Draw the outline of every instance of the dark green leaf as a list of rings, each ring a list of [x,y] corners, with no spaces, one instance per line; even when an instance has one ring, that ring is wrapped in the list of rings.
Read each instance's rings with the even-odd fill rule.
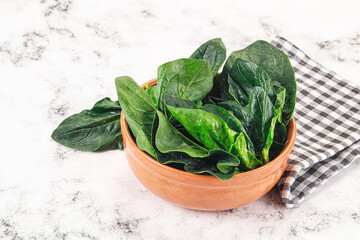
[[[192,157],[206,157],[208,154],[208,150],[200,146],[192,141],[186,137],[173,126],[163,114],[159,111],[157,111],[159,121],[155,139],[155,144],[158,150],[163,153],[171,152],[175,151],[179,152],[183,152],[187,154]]]
[[[150,97],[146,94],[145,90],[140,87],[134,80],[127,76],[123,76],[115,79],[116,86],[119,100],[126,120],[130,128],[136,139],[137,146],[142,150],[145,151],[152,156],[156,158],[156,154],[151,142],[151,132],[154,119],[156,113],[156,109]]]
[[[212,70],[213,76],[214,78],[218,72],[224,62],[226,58],[226,50],[225,46],[220,38],[216,38],[211,40],[210,40],[200,46],[190,57],[192,59],[203,59],[207,60],[210,64]]]
[[[215,96],[216,96],[223,100],[234,100],[243,106],[247,105],[248,101],[248,97],[241,88],[239,84],[231,78],[231,76],[223,71],[220,75],[215,78],[214,82]]]
[[[275,95],[276,93],[276,98],[274,106],[279,116],[279,121],[282,122],[282,115],[285,102],[286,94],[286,89],[283,87],[279,85],[274,85]]]
[[[226,180],[231,179],[234,175],[236,168],[235,166],[239,165],[240,161],[233,155],[222,150],[211,150],[206,157],[202,158],[194,158],[190,156],[183,152],[173,152],[163,153],[158,150],[155,144],[155,136],[159,126],[159,115],[157,114],[154,120],[152,132],[152,142],[157,155],[157,160],[162,164],[166,164],[174,167],[174,165],[183,165],[186,167],[181,167],[175,166],[182,170],[182,169],[188,172],[196,174],[210,174],[217,177],[222,180]]]
[[[234,116],[231,111],[228,111],[218,106],[207,104],[201,109],[210,112],[224,120],[229,127],[231,129],[241,134],[236,138],[235,143],[235,147],[232,151],[233,154],[238,157],[242,160],[242,164],[248,169],[253,169],[263,163],[257,159],[254,149],[254,146],[245,129],[241,121]]]
[[[272,81],[276,81],[280,83],[282,87],[286,88],[286,95],[284,108],[282,116],[283,123],[287,125],[291,118],[294,110],[296,98],[296,93],[297,89],[294,72],[288,57],[285,53],[271,44],[265,41],[260,40],[255,42],[247,47],[241,50],[233,52],[229,57],[225,64],[223,72],[229,72],[233,65],[236,59],[240,58],[246,60],[250,61],[254,63],[263,69],[270,77]]]
[[[254,87],[258,86],[263,88],[271,99],[274,99],[274,90],[271,84],[271,80],[269,75],[265,71],[255,64],[249,61],[238,58],[234,63],[230,71],[230,75],[232,79],[236,81],[241,88],[248,96]]]
[[[287,131],[286,126],[282,123],[278,121],[277,122],[275,127],[274,136],[274,140],[272,146],[271,144],[270,153],[270,158],[273,159],[279,155],[285,147],[287,143]]]
[[[224,121],[219,117],[213,114],[200,109],[183,108],[170,105],[170,102],[167,102],[167,107],[170,112],[186,129],[194,138],[200,142],[205,146],[211,150],[218,149],[222,149],[230,152],[234,144],[234,139],[236,132],[230,129]]]
[[[246,131],[242,124],[232,113],[221,107],[211,104],[207,104],[200,109],[210,113],[211,113],[219,117],[226,123],[228,127],[234,131],[239,133],[242,132],[246,132]]]
[[[230,98],[226,98],[228,99],[234,100],[243,106],[247,105],[249,100],[248,99],[248,95],[245,94],[238,83],[231,78],[232,77],[228,75],[227,84],[228,82],[228,92],[232,97],[232,99]]]
[[[104,98],[96,103],[91,110],[85,110],[77,114],[75,114],[65,119],[54,131],[51,136],[54,140],[63,145],[75,149],[85,151],[101,151],[118,149],[122,149],[122,139],[120,127],[120,118],[121,108],[117,101],[112,101],[108,98]]]
[[[262,156],[265,163],[269,161],[269,150],[271,146],[273,140],[274,132],[275,125],[278,118],[277,112],[269,98],[263,88],[255,87],[250,94],[249,100],[249,104],[247,106],[243,107],[234,101],[226,101],[219,103],[219,106],[223,107],[228,110],[232,111],[235,116],[242,122],[251,140],[254,145],[256,154],[258,158]]]
[[[206,96],[203,101],[205,105],[206,104],[219,105],[219,103],[228,101],[232,101],[236,102],[235,101],[234,99],[230,100],[217,97],[211,96]]]
[[[158,93],[157,108],[168,118],[170,117],[166,110],[165,101],[165,95],[171,95],[192,101],[202,100],[211,90],[213,86],[213,79],[211,69],[209,62],[205,60],[185,59],[180,59],[161,65],[158,69],[158,87],[157,89]]]
[[[233,155],[222,150],[210,150],[208,157],[202,158],[192,158],[187,155],[188,154],[176,152],[166,153],[158,153],[157,157],[159,162],[163,164],[180,163],[185,165],[184,169],[188,172],[196,174],[208,173],[222,180],[226,180],[231,179],[234,175],[235,171],[235,167],[240,163],[238,159]]]
[[[199,108],[195,102],[184,99],[181,99],[181,98],[169,95],[167,95],[166,94],[165,99],[166,104],[171,106],[179,108],[194,109],[199,109]]]
[[[247,170],[251,170],[256,168],[257,167],[262,165],[262,161],[258,160],[254,151],[254,150],[249,147],[249,142],[250,142],[252,146],[251,140],[249,140],[247,135],[246,132],[241,132],[237,138],[236,139],[235,144],[235,148],[237,151],[237,155],[241,160],[242,165],[245,166],[246,171]]]

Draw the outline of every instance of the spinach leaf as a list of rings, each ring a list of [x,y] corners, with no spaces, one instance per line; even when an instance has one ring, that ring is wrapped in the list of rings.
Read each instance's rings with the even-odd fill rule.
[[[279,121],[277,121],[275,126],[274,135],[274,140],[269,152],[270,158],[273,159],[279,155],[285,147],[287,143],[287,130],[285,125]]]
[[[173,106],[170,105],[170,102],[165,102],[167,103],[167,107],[170,112],[186,129],[195,139],[203,144],[210,150],[221,149],[230,152],[234,144],[234,139],[236,132],[230,129],[226,123],[219,117],[213,114],[203,110],[199,109],[185,108]],[[179,103],[182,99],[178,99]]]
[[[165,98],[165,100],[166,104],[171,106],[176,107],[190,109],[199,109],[198,105],[195,103],[191,101],[170,95],[166,95]]]
[[[169,114],[166,110],[165,99],[165,95],[171,95],[192,101],[202,100],[211,90],[213,86],[213,82],[212,71],[209,62],[205,60],[185,59],[180,59],[161,65],[158,69],[158,80],[157,97],[158,95],[157,104],[157,109],[164,113],[167,118],[170,118]]]
[[[230,100],[217,97],[212,96],[209,96],[205,97],[203,101],[205,105],[206,104],[219,105],[219,103],[224,102],[230,101],[234,101],[235,103],[235,100],[234,99]]]
[[[200,146],[192,141],[186,137],[173,126],[163,114],[159,111],[157,111],[157,116],[159,120],[158,127],[155,138],[155,144],[158,150],[163,153],[171,152],[175,151],[179,152],[183,152],[187,154],[192,157],[206,157],[208,154],[208,150]]]
[[[254,145],[256,154],[258,158],[262,157],[262,158],[266,164],[269,160],[269,150],[273,141],[275,124],[278,119],[277,113],[270,99],[267,95],[263,88],[259,87],[255,87],[251,92],[249,98],[249,104],[244,107],[238,104],[234,101],[228,101],[220,102],[218,105],[232,112],[243,124],[251,140]]]
[[[170,165],[179,164],[184,166],[183,168],[179,168],[191,173],[198,174],[206,173],[217,177],[222,180],[226,180],[231,179],[234,175],[237,168],[234,166],[238,166],[240,162],[236,157],[229,153],[225,151],[221,150],[210,150],[206,156],[202,158],[197,158],[191,157],[187,154],[183,152],[170,152],[164,153],[160,152],[155,143],[156,141],[156,134],[158,130],[159,126],[159,114],[156,114],[153,125],[152,134],[152,141],[154,148],[156,152],[156,159],[162,164]]]
[[[235,80],[248,96],[254,87],[258,86],[263,88],[271,99],[274,99],[274,94],[275,96],[274,90],[271,84],[271,80],[269,75],[265,71],[255,64],[249,61],[239,58],[235,60],[235,61],[230,71],[231,78]]]
[[[256,158],[255,149],[254,151],[254,146],[243,125],[240,120],[235,117],[231,112],[224,109],[218,106],[207,104],[201,109],[210,112],[224,120],[229,127],[231,129],[241,134],[236,138],[235,143],[232,153],[236,156],[240,158],[243,164],[247,170],[253,169],[262,164],[262,162]]]
[[[226,98],[229,99],[234,100],[243,106],[247,105],[249,101],[248,99],[248,95],[246,95],[238,83],[232,79],[230,75],[227,75],[228,91],[227,91],[232,98]]]
[[[245,128],[244,128],[242,123],[230,112],[221,107],[215,105],[209,104],[207,104],[200,109],[210,113],[211,113],[221,118],[227,125],[230,129],[234,131],[239,133],[242,132],[246,132]]]
[[[210,40],[200,46],[190,57],[192,59],[203,59],[207,60],[210,64],[212,70],[213,76],[214,77],[216,76],[219,70],[224,62],[226,58],[226,49],[224,44],[220,38],[217,38]]]
[[[286,127],[282,121],[282,116],[283,108],[285,103],[286,89],[279,85],[280,84],[276,84],[275,83],[274,88],[276,95],[276,99],[275,104],[274,106],[278,115],[278,120],[276,123],[274,133],[274,140],[272,145],[270,149],[270,158],[274,158],[279,155],[282,150],[283,150],[287,143],[287,131]]]
[[[231,179],[234,175],[235,171],[235,167],[240,163],[238,159],[234,156],[226,151],[220,150],[211,150],[206,158],[193,158],[184,153],[178,152],[162,153],[158,153],[157,158],[160,163],[165,164],[176,163],[180,163],[185,165],[184,170],[190,173],[199,174],[203,173],[207,173],[217,177],[221,180],[226,180]]]
[[[286,88],[286,95],[284,108],[282,116],[282,122],[287,125],[291,118],[293,114],[295,105],[297,88],[295,78],[294,71],[289,60],[288,56],[282,51],[271,44],[262,40],[260,40],[255,42],[247,47],[241,50],[235,51],[230,55],[225,64],[223,72],[229,72],[231,69],[235,61],[239,58],[250,61],[254,63],[263,69],[270,77],[272,81],[276,81],[280,83],[282,87]]]
[[[248,101],[248,95],[242,90],[240,86],[229,74],[224,72],[226,70],[223,70],[223,71],[220,75],[215,78],[214,83],[215,96],[223,100],[234,100],[243,106],[247,105]]]
[[[276,100],[274,105],[279,117],[279,121],[282,122],[282,116],[283,110],[285,103],[286,93],[286,89],[283,87],[279,85],[274,85],[274,90],[276,94]]]
[[[145,91],[147,94],[151,99],[154,104],[155,106],[157,102],[157,95],[156,97],[157,89],[157,85],[153,86],[150,86],[146,84],[146,88]]]
[[[145,151],[152,156],[156,157],[155,151],[151,143],[151,132],[156,110],[155,106],[150,97],[146,94],[145,90],[140,87],[133,79],[127,76],[123,76],[115,79],[115,82],[119,100],[126,120],[130,128],[136,139],[137,146],[142,150]]]
[[[237,155],[241,160],[242,165],[245,166],[245,170],[251,170],[256,168],[257,167],[262,165],[262,161],[258,160],[254,151],[250,146],[249,148],[249,142],[251,142],[251,140],[249,140],[247,135],[246,132],[241,132],[237,138],[236,137],[235,145],[235,149],[236,149],[238,154]]]
[[[85,151],[92,151],[90,152],[119,149],[122,149],[122,139],[120,127],[120,118],[121,108],[117,101],[111,101],[110,98],[104,98],[96,103],[91,110],[85,110],[77,114],[71,116],[62,121],[58,127],[53,132],[51,136],[54,140],[63,145],[75,149]]]
[[[202,110],[211,113],[221,118],[226,124],[230,129],[238,133],[241,133],[241,137],[236,138],[244,141],[239,141],[235,144],[235,148],[231,148],[231,153],[235,156],[239,157],[242,161],[243,166],[248,170],[254,168],[263,163],[257,159],[255,153],[253,144],[241,122],[230,112],[218,106],[216,106],[211,104],[207,104],[200,109]],[[165,98],[168,105],[190,109],[198,109],[193,102],[177,98],[177,97],[167,95]]]
[[[202,100],[200,100],[196,102],[196,106],[199,108],[200,108],[204,105],[203,104]]]

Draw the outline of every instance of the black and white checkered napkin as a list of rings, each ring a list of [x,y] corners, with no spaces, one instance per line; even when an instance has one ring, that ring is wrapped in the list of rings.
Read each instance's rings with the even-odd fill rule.
[[[353,86],[335,73],[327,69],[307,56],[304,52],[282,37],[279,37],[271,43],[288,55],[294,69],[298,88],[297,99],[294,116],[297,124],[297,137],[295,145],[289,159],[289,164],[278,184],[280,188],[281,198],[286,207],[291,208],[297,205],[318,188],[318,186],[323,184],[330,178],[334,176],[341,170],[347,167],[356,159],[360,158],[360,88]]]

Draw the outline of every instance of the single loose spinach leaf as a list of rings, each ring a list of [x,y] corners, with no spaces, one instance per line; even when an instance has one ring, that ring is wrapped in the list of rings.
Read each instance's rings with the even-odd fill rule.
[[[269,75],[265,71],[255,64],[249,61],[239,58],[235,60],[235,61],[229,73],[232,79],[236,81],[237,83],[248,96],[254,87],[258,86],[263,88],[271,99],[275,99],[274,95],[275,95],[273,87],[271,84],[271,80]]]
[[[207,60],[187,59],[180,59],[161,65],[158,69],[158,86],[156,96],[158,96],[157,103],[157,109],[164,113],[164,114],[169,119],[169,114],[166,110],[165,99],[165,95],[171,95],[192,101],[202,100],[211,90],[213,86],[213,82],[212,71],[209,63]]]
[[[61,144],[68,147],[79,150],[92,152],[118,149],[122,149],[122,139],[120,127],[120,119],[121,107],[117,101],[113,101],[108,98],[104,98],[96,103],[91,110],[85,110],[77,114],[75,114],[65,119],[53,132],[51,137],[56,141]]]
[[[267,95],[263,88],[259,87],[255,87],[250,94],[249,99],[249,103],[247,106],[243,107],[234,101],[226,101],[219,103],[219,107],[220,106],[232,112],[243,124],[253,144],[254,144],[256,156],[263,159],[266,164],[269,160],[269,150],[273,141],[274,131],[275,125],[278,118],[277,112],[272,103],[270,99]]]
[[[115,82],[119,100],[126,120],[130,128],[136,139],[137,146],[142,150],[145,151],[152,156],[156,158],[156,153],[151,143],[151,132],[154,119],[156,113],[156,109],[154,104],[151,99],[146,93],[144,89],[139,86],[133,79],[127,76],[123,76],[115,79]]]
[[[297,88],[295,78],[294,71],[289,60],[288,56],[282,51],[271,44],[262,40],[260,40],[253,43],[247,47],[241,50],[235,51],[230,55],[225,64],[223,72],[229,72],[231,69],[235,61],[239,58],[250,61],[254,63],[263,69],[270,77],[272,81],[276,81],[280,83],[282,87],[286,88],[286,95],[284,108],[282,116],[282,121],[286,126],[291,118],[293,114],[295,106]]]
[[[191,109],[178,107],[169,105],[171,104],[167,102],[167,107],[170,112],[186,129],[195,139],[201,143],[206,147],[211,150],[220,149],[230,152],[234,144],[234,139],[236,132],[230,129],[224,121],[219,117],[213,114],[200,109]]]
[[[216,76],[219,70],[224,62],[226,58],[226,49],[224,44],[220,38],[216,38],[208,41],[200,46],[190,57],[192,59],[203,59],[207,60],[210,64],[212,70],[213,76],[214,77]]]
[[[155,138],[155,144],[158,150],[163,153],[172,152],[174,151],[179,152],[183,152],[187,154],[192,157],[206,157],[208,154],[208,150],[200,146],[189,139],[176,129],[160,111],[157,111],[158,122],[158,126]]]

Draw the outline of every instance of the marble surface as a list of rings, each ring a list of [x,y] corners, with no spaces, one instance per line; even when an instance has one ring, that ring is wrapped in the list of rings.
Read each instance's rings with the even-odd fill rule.
[[[170,60],[188,56],[203,42],[213,37],[221,37],[230,52],[243,47],[258,39],[270,40],[276,35],[284,36],[305,51],[311,57],[355,84],[360,85],[360,1],[348,1],[344,4],[338,1],[204,1],[120,1],[48,0],[37,1],[21,0],[1,0],[0,5],[0,107],[2,111],[0,119],[0,147],[2,154],[0,160],[0,239],[359,239],[360,229],[360,162],[356,163],[328,182],[297,208],[287,209],[281,204],[278,192],[274,189],[262,198],[246,206],[229,211],[217,212],[201,212],[184,209],[161,200],[148,191],[139,183],[130,170],[123,152],[117,151],[98,154],[75,151],[61,146],[50,139],[51,132],[65,117],[90,107],[96,100],[108,96],[116,100],[114,77],[121,75],[131,75],[139,84],[156,76],[157,66]]]

